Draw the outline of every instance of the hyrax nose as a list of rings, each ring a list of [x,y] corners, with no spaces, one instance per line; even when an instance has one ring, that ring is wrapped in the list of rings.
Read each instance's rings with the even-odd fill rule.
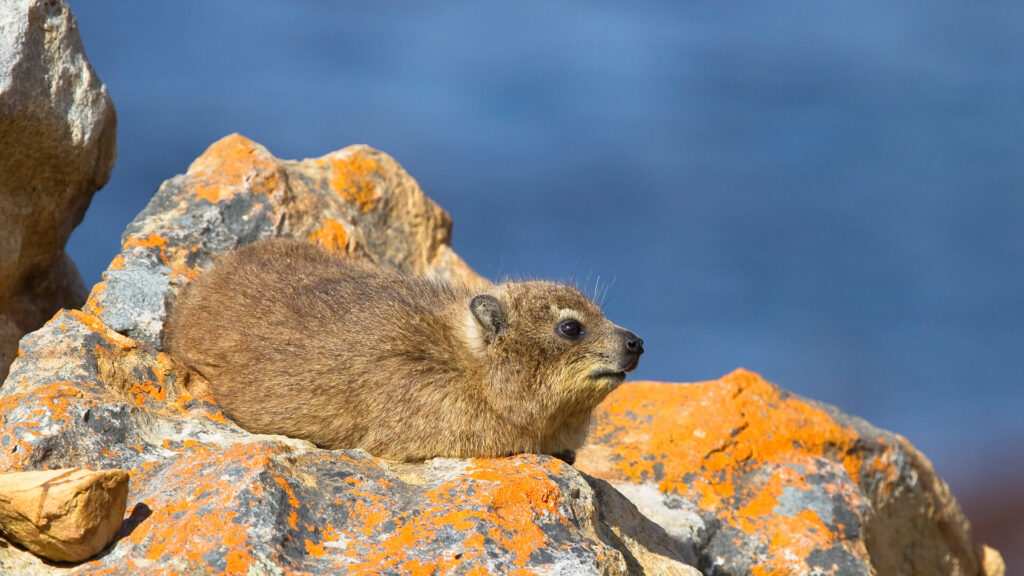
[[[624,343],[626,352],[630,354],[641,355],[644,351],[643,344],[643,340],[633,333],[627,331],[625,334],[625,339]]]

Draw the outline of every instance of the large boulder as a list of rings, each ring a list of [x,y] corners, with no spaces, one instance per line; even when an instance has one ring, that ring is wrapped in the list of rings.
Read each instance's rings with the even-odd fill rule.
[[[904,438],[826,405],[792,395],[752,373],[741,369],[719,380],[692,384],[629,382],[611,394],[596,411],[591,443],[578,454],[577,468],[609,482],[670,533],[686,537],[699,533],[699,568],[707,574],[980,575],[999,575],[998,561],[985,567],[986,550],[975,542],[969,524],[945,483],[935,474],[929,461]]]
[[[739,372],[715,382],[698,384],[626,383],[598,409],[593,445],[580,453],[577,469],[547,456],[396,463],[355,450],[322,451],[305,441],[246,433],[226,419],[209,395],[207,382],[160,350],[163,322],[180,288],[213,264],[216,255],[266,236],[302,237],[332,251],[353,253],[418,274],[486,285],[449,247],[451,220],[389,156],[364,146],[353,146],[317,159],[284,162],[242,136],[231,135],[212,145],[184,174],[168,180],[123,235],[123,246],[82,310],[63,311],[22,341],[21,352],[0,392],[0,471],[66,467],[121,468],[131,472],[128,515],[113,545],[93,560],[74,566],[52,567],[13,547],[0,548],[0,569],[18,573],[276,574],[285,573],[416,574],[629,574],[669,575],[720,574],[985,574],[968,526],[945,486],[906,441],[827,407],[793,397],[749,373]]]
[[[6,374],[22,335],[41,326],[60,307],[80,307],[87,292],[79,274],[63,249],[72,229],[80,222],[94,192],[107,182],[116,154],[116,118],[110,96],[86,59],[75,20],[65,2],[57,0],[0,0],[0,195],[0,222],[4,228],[0,238],[0,379]]]
[[[421,465],[380,461],[360,451],[322,451],[303,441],[247,434],[226,420],[203,392],[202,382],[166,355],[111,330],[95,317],[76,310],[62,313],[29,338],[4,387],[0,407],[6,423],[0,435],[0,468],[7,470],[41,469],[71,464],[99,469],[117,467],[131,470],[130,512],[113,547],[96,559],[66,570],[72,574],[139,573],[154,574],[255,573],[408,573],[457,570],[498,575],[537,567],[559,574],[627,574],[628,562],[610,528],[599,519],[595,493],[582,475],[555,458],[529,455],[506,459],[434,460]],[[697,574],[656,550],[674,550],[672,540],[649,521],[629,528],[652,545],[636,545],[631,557],[647,555],[682,574]],[[19,550],[0,547],[0,572],[46,574],[51,568]],[[617,506],[629,508],[620,496]]]
[[[150,345],[158,346],[167,312],[179,287],[211,264],[214,256],[262,238],[281,235],[311,240],[331,252],[358,254],[377,262],[390,264],[410,273],[432,275],[481,285],[488,283],[469,268],[450,248],[451,217],[422,193],[417,184],[390,156],[363,145],[352,146],[317,159],[286,161],[273,157],[265,148],[235,133],[218,141],[190,165],[187,172],[163,183],[150,203],[127,228],[123,236],[123,249],[103,275],[104,280],[93,288],[85,308],[115,330]]]
[[[261,146],[234,134],[212,145],[184,174],[168,180],[123,235],[123,248],[90,296],[84,310],[61,311],[41,329],[23,339],[20,353],[0,391],[0,470],[12,471],[64,467],[121,468],[131,471],[130,512],[113,546],[92,561],[59,570],[74,574],[287,573],[667,574],[694,575],[695,552],[672,538],[612,488],[549,456],[524,455],[505,459],[437,460],[418,465],[383,461],[359,451],[323,451],[304,441],[248,434],[227,420],[208,396],[205,382],[159,350],[163,321],[179,288],[211,265],[217,254],[270,235],[302,237],[333,251],[353,253],[415,273],[486,285],[449,247],[451,218],[428,198],[392,158],[371,148],[356,145],[317,159],[295,162],[277,160]],[[0,547],[0,570],[31,574],[56,570],[19,549]]]

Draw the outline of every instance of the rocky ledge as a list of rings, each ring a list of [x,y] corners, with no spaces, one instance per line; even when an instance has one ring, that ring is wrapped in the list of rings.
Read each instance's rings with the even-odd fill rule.
[[[212,145],[186,172],[165,182],[123,235],[123,246],[81,310],[64,310],[24,339],[0,393],[0,470],[7,472],[84,466],[129,470],[128,515],[113,543],[91,561],[73,565],[47,564],[15,546],[0,547],[0,573],[286,574],[904,574],[1001,575],[998,554],[977,544],[955,500],[924,458],[906,440],[823,405],[794,396],[742,370],[716,381],[694,384],[626,383],[599,407],[591,445],[581,452],[576,469],[548,456],[526,455],[500,459],[434,460],[416,465],[385,461],[359,451],[326,451],[300,440],[249,434],[227,420],[207,393],[206,383],[160,350],[163,321],[180,287],[209,267],[216,255],[266,236],[302,237],[332,251],[359,254],[412,272],[463,282],[486,284],[449,247],[451,220],[388,155],[364,146],[353,146],[317,159],[284,162],[243,136],[231,135]]]

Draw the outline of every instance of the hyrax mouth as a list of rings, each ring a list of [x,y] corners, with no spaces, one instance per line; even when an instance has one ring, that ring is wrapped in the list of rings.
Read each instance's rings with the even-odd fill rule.
[[[591,373],[590,377],[594,379],[598,379],[607,378],[619,380],[624,380],[626,376],[626,371],[604,370],[599,370]]]
[[[626,380],[626,372],[616,372],[612,370],[598,370],[600,371],[590,373],[590,377],[596,380],[603,378],[610,378],[614,380]]]
[[[638,358],[629,358],[621,360],[617,365],[600,367],[590,373],[590,377],[594,379],[610,378],[622,381],[626,378],[627,373],[636,369],[638,365]]]

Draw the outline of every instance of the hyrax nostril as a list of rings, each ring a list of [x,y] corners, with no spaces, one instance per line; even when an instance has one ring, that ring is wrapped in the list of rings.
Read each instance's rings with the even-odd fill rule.
[[[639,355],[644,352],[643,344],[643,340],[633,333],[630,332],[625,335],[625,348],[627,353]]]

